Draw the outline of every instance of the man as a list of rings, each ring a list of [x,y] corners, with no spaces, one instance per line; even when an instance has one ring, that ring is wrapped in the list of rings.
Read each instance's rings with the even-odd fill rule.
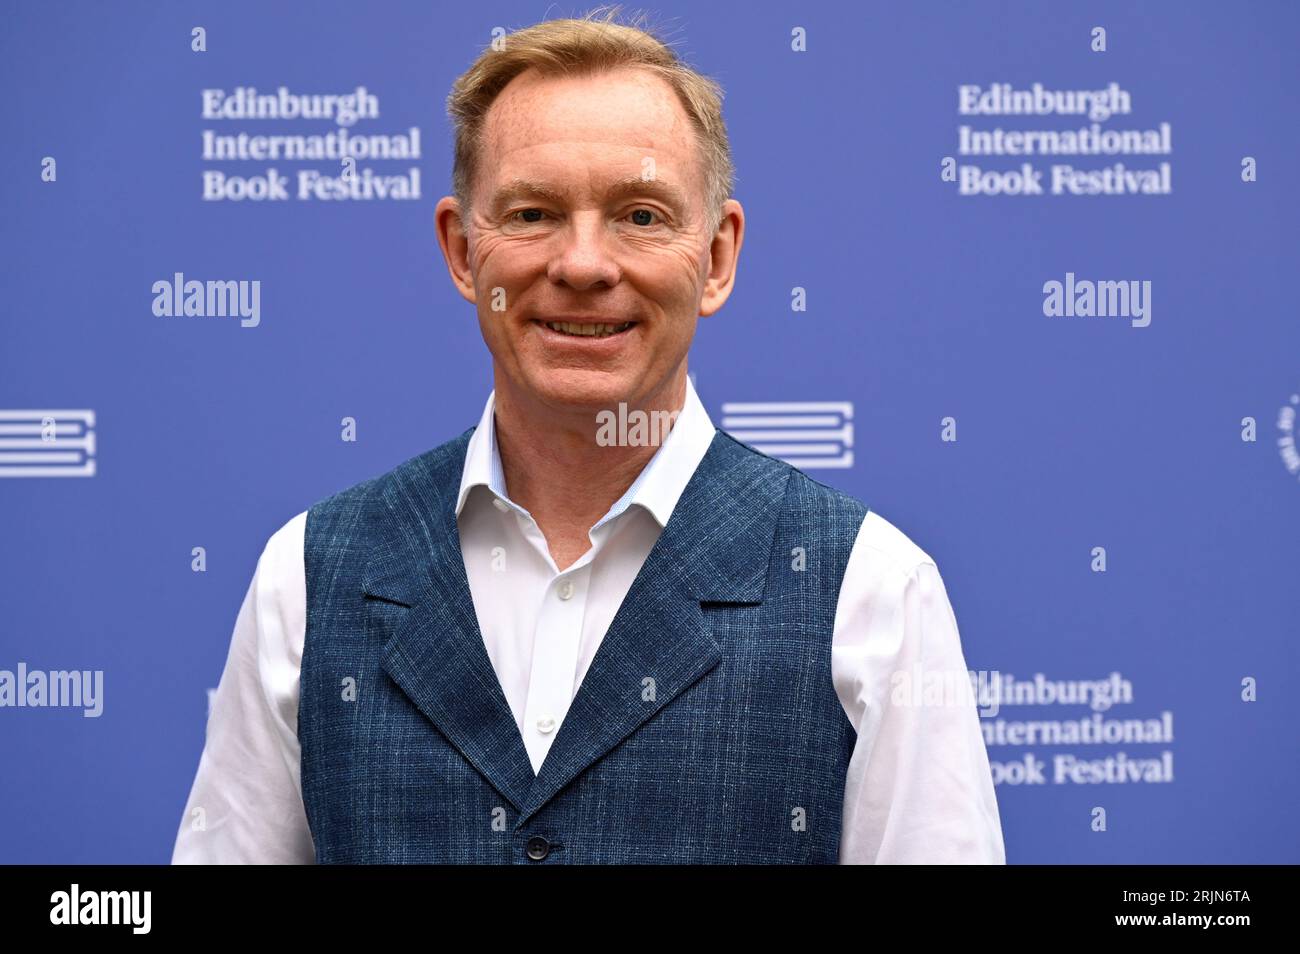
[[[697,318],[718,312],[732,291],[744,232],[717,89],[643,30],[590,19],[550,21],[512,34],[459,79],[448,104],[457,129],[453,195],[436,206],[439,241],[455,286],[475,307],[494,365],[494,386],[477,427],[381,476],[314,505],[270,538],[244,602],[208,724],[207,741],[173,854],[176,862],[780,863],[1005,861],[997,807],[977,715],[969,695],[942,705],[897,692],[899,675],[966,674],[955,621],[935,563],[893,526],[858,502],[715,430],[686,373]],[[661,441],[610,440],[608,420],[617,410],[673,423]]]

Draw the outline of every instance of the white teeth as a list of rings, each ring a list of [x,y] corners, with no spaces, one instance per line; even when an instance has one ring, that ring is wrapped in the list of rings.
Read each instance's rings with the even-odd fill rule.
[[[552,322],[545,322],[546,326],[552,330],[572,335],[602,337],[621,332],[631,327],[633,323],[629,322],[617,324]]]

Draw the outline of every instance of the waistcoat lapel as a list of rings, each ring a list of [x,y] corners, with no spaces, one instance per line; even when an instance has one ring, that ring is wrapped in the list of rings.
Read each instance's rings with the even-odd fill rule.
[[[362,583],[367,596],[408,608],[381,654],[381,664],[417,707],[502,796],[520,811],[535,779],[522,739],[481,636],[466,574],[454,509],[470,430],[449,445],[447,454],[406,471],[388,487],[383,499],[388,522],[383,544],[372,554]]]
[[[789,471],[767,458],[745,451],[731,438],[718,430],[705,456],[694,473],[606,633],[520,811],[516,829],[522,826],[567,784],[721,662],[721,650],[705,619],[701,603],[760,604],[774,536]],[[653,679],[653,698],[648,698],[646,679]]]
[[[718,430],[606,633],[538,774],[534,776],[524,743],[484,645],[466,575],[454,508],[469,430],[438,455],[418,459],[385,488],[382,542],[369,557],[362,583],[366,595],[406,609],[381,654],[381,664],[403,692],[483,777],[520,812],[516,827],[521,827],[568,783],[721,662],[721,650],[708,625],[701,604],[756,604],[762,601],[772,543],[789,472],[767,458],[746,451]],[[654,679],[653,698],[647,698],[645,679]]]

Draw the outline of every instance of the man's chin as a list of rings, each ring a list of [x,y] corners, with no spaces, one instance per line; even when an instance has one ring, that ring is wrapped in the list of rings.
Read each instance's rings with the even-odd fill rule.
[[[601,371],[565,369],[549,372],[543,381],[537,382],[534,389],[540,403],[559,412],[588,412],[594,415],[600,411],[609,409],[616,410],[620,403],[634,404],[640,392],[636,382],[624,375]]]

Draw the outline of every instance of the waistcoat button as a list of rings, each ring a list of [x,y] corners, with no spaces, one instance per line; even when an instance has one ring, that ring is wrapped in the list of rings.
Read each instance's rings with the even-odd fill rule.
[[[527,855],[531,860],[540,861],[546,858],[549,853],[551,847],[547,839],[541,836],[531,836],[526,843],[526,849]]]

